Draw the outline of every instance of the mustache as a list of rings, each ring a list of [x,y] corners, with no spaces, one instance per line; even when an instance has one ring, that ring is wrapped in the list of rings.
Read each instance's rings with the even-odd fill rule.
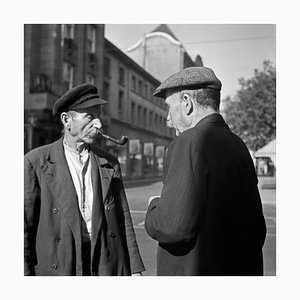
[[[98,134],[102,132],[100,128],[96,127],[93,126],[96,124],[88,124],[90,125],[86,126],[86,130],[87,132],[94,131]]]
[[[90,128],[86,131],[85,136],[93,137],[94,138],[102,135],[102,131],[98,128],[92,128],[94,127]]]

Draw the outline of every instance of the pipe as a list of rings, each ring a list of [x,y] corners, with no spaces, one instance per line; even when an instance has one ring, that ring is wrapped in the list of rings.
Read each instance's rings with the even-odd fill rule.
[[[101,132],[101,135],[108,140],[112,141],[113,142],[123,146],[124,145],[127,143],[128,139],[128,137],[123,135],[118,139],[116,139],[105,134]]]

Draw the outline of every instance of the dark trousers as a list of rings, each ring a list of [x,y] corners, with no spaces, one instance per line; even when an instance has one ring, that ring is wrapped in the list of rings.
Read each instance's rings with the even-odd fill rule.
[[[91,276],[91,243],[90,241],[86,241],[83,243],[82,250],[82,254],[83,272],[83,276]]]

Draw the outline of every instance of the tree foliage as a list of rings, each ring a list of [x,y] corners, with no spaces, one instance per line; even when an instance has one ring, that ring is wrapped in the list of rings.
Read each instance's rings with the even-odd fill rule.
[[[276,137],[276,70],[270,61],[263,61],[263,71],[256,70],[255,68],[253,77],[247,80],[243,78],[239,79],[240,88],[232,100],[229,98],[225,99],[225,105],[224,112],[226,120],[232,131],[242,138],[250,150],[255,151],[265,145]]]

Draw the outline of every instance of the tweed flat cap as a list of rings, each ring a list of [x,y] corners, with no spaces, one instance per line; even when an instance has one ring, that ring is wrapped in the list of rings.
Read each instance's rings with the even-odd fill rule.
[[[76,86],[68,91],[57,100],[54,105],[52,110],[53,116],[57,116],[61,114],[60,113],[74,109],[86,108],[97,105],[102,105],[108,102],[102,99],[97,93],[97,87],[94,85],[89,83],[85,83]]]
[[[166,98],[166,91],[170,89],[176,89],[180,90],[187,89],[193,89],[208,88],[218,90],[220,91],[222,86],[221,82],[216,76],[213,70],[207,67],[189,67],[191,68],[186,68],[172,75],[164,81],[158,87],[152,95],[161,98]]]

